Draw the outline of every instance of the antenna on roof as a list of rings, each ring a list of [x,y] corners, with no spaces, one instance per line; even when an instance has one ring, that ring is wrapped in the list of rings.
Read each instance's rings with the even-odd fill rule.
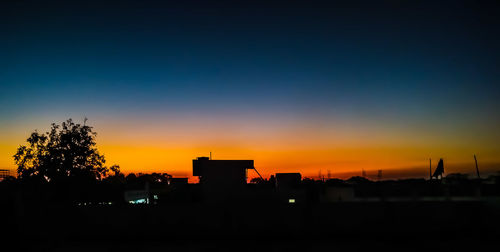
[[[429,170],[430,180],[432,180],[432,169],[431,162],[431,158],[429,158]]]
[[[478,177],[478,179],[480,179],[480,175],[478,167],[477,159],[475,153],[474,155],[475,163],[477,175]]]
[[[212,160],[212,152],[210,152],[210,160]]]

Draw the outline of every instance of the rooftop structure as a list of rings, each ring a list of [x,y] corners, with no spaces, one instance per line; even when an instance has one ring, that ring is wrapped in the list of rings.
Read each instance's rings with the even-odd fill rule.
[[[235,184],[246,184],[247,169],[254,169],[254,160],[212,160],[207,157],[199,157],[193,161],[193,175],[200,177],[200,183],[212,183]]]
[[[235,194],[242,190],[247,183],[247,169],[254,169],[254,160],[212,160],[207,157],[199,157],[193,161],[193,175],[198,177],[204,193],[212,196],[217,195],[222,195]]]

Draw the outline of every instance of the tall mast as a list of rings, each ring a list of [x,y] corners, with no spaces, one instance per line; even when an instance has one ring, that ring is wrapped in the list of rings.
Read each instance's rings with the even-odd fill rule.
[[[478,167],[477,159],[475,153],[474,155],[475,163],[477,175],[480,180],[480,175]]]
[[[431,162],[431,158],[429,158],[429,170],[430,180],[432,180],[432,169]]]

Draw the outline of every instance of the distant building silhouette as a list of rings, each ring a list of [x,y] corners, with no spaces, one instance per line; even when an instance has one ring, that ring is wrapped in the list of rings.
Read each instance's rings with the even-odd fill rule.
[[[227,199],[242,193],[245,189],[247,182],[247,169],[254,169],[254,160],[212,160],[207,157],[199,157],[193,161],[193,175],[198,176],[202,191],[202,195],[206,198],[215,199]]]
[[[151,200],[150,199],[151,197],[150,186],[148,182],[146,182],[144,186],[144,189],[140,190],[128,190],[124,191],[124,198],[127,203],[134,204],[150,204]]]
[[[300,173],[276,173],[276,190],[281,201],[283,202],[287,202],[291,204],[302,203],[306,200],[305,190],[301,186],[301,181],[302,177]]]

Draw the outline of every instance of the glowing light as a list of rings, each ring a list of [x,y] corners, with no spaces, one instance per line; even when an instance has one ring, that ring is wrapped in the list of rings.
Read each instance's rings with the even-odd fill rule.
[[[136,200],[130,200],[129,203],[132,204],[147,204],[147,200],[145,199],[138,199]]]

